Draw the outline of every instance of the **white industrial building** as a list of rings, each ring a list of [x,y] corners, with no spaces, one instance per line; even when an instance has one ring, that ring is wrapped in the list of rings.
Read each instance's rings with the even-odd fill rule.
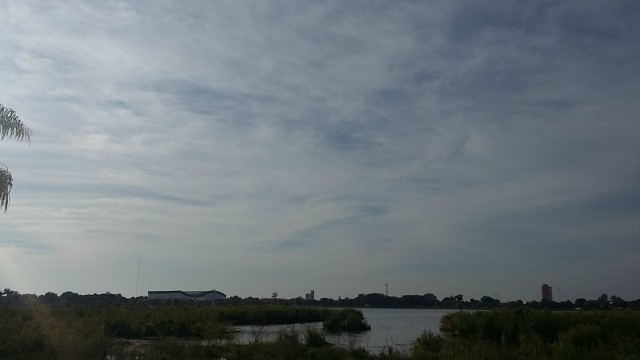
[[[173,290],[169,291],[148,291],[148,300],[153,301],[181,301],[204,302],[209,302],[214,303],[217,301],[225,300],[227,296],[223,293],[215,290],[201,291],[192,291]]]

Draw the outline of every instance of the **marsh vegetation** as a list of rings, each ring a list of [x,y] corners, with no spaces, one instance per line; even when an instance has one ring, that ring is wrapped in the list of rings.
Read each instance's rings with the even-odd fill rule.
[[[52,306],[34,303],[27,305],[0,305],[0,358],[5,359],[308,359],[444,359],[637,359],[640,352],[640,311],[555,312],[523,309],[450,313],[442,316],[440,333],[425,332],[407,348],[398,348],[391,345],[374,355],[362,348],[334,346],[327,341],[326,334],[329,330],[346,330],[350,322],[367,325],[360,311],[349,309],[325,309],[282,306],[237,306],[201,307],[184,305],[96,306]],[[325,322],[324,329],[300,326],[281,330],[269,342],[260,335],[261,325],[296,323],[319,320]],[[232,325],[254,322],[256,335],[248,342],[236,341]],[[336,323],[343,328],[331,329]]]

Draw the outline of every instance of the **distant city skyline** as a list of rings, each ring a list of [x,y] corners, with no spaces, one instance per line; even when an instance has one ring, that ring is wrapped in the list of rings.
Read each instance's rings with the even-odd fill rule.
[[[555,300],[594,298],[605,292],[627,299],[640,298],[640,218],[640,101],[640,2],[632,0],[543,2],[462,0],[418,2],[363,1],[251,1],[179,2],[174,0],[41,2],[6,0],[0,11],[0,104],[13,109],[33,132],[30,144],[0,141],[0,163],[7,163],[15,181],[7,214],[0,214],[0,286],[24,293],[120,293],[129,298],[144,289],[219,289],[229,295],[268,297],[274,292],[285,298],[303,296],[312,288],[316,297],[334,298],[374,292],[392,295],[433,293],[440,297],[462,294],[467,298],[499,295],[502,300],[540,300],[540,284],[553,284]]]
[[[401,294],[389,294],[378,291],[366,292],[362,292],[351,295],[328,296],[324,295],[320,296],[316,296],[315,290],[311,290],[307,293],[295,295],[288,297],[282,296],[276,291],[272,292],[269,296],[262,295],[258,296],[252,295],[244,296],[240,294],[221,294],[230,298],[237,296],[241,298],[256,298],[264,300],[279,299],[293,300],[293,299],[316,300],[320,300],[324,298],[335,300],[342,299],[354,299],[364,295],[370,295],[375,294],[398,298],[405,296],[417,296],[432,295],[440,301],[446,298],[455,297],[462,295],[464,301],[480,300],[484,297],[492,298],[504,303],[516,301],[533,302],[531,301],[574,302],[577,300],[598,300],[611,297],[621,298],[626,301],[633,301],[640,300],[640,298],[624,298],[616,294],[600,293],[596,296],[590,297],[582,296],[578,296],[574,298],[554,298],[551,285],[544,284],[540,287],[542,295],[537,298],[522,298],[524,297],[505,299],[495,291],[493,295],[488,293],[477,296],[473,296],[463,293],[450,294],[446,295],[429,292],[422,293],[412,292]],[[191,290],[187,291],[183,289],[154,289],[145,291],[144,293],[131,296],[123,295],[123,293],[118,291],[108,291],[96,293],[80,293],[70,290],[58,293],[53,293],[60,295],[66,292],[75,293],[79,295],[110,294],[118,294],[130,298],[134,298],[140,296],[145,297],[151,294],[170,294],[177,293],[198,294],[202,293],[207,294],[215,292],[220,293],[220,291],[213,289],[200,289],[196,291]],[[23,293],[17,292],[23,294],[32,294],[37,296],[41,296],[52,291],[41,293]],[[9,290],[16,291],[16,289],[10,289]]]

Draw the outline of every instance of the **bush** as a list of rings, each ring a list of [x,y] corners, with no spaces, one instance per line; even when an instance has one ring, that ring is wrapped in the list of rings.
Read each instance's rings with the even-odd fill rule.
[[[414,359],[423,359],[430,358],[426,355],[430,354],[439,353],[442,351],[444,342],[443,338],[438,335],[431,332],[426,332],[426,331],[414,341],[412,349],[412,354]]]
[[[290,349],[298,347],[301,345],[300,340],[300,335],[297,329],[293,328],[287,329],[282,329],[277,333],[275,343],[283,346]]]
[[[324,334],[319,330],[311,327],[307,327],[304,332],[304,337],[305,345],[311,347],[323,347],[331,344],[326,341]]]
[[[598,347],[599,347],[602,342],[604,335],[599,327],[589,324],[582,324],[572,328],[566,332],[561,334],[559,339],[558,344],[561,349],[571,349],[580,352],[586,352]]]
[[[633,359],[633,355],[640,353],[640,313],[629,311],[569,312],[534,311],[524,312],[503,310],[499,311],[460,312],[448,314],[441,319],[441,331],[447,338],[446,345],[459,349],[476,349],[476,357],[500,353],[500,358],[537,359],[601,359],[608,358]],[[415,348],[419,350],[420,346],[417,342]]]
[[[333,333],[337,333],[345,331],[348,332],[361,332],[370,330],[371,328],[367,321],[365,320],[361,311],[353,309],[342,309],[342,310],[333,312],[327,317],[323,323],[323,328],[327,331]]]

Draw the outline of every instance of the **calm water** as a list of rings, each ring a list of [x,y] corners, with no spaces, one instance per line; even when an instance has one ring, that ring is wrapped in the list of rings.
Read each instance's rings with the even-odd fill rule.
[[[424,331],[439,332],[439,323],[442,316],[456,310],[428,309],[381,309],[363,308],[360,309],[371,326],[371,331],[358,334],[352,334],[330,335],[326,337],[328,341],[338,345],[345,346],[363,347],[373,353],[378,353],[387,346],[401,347],[407,347]],[[321,328],[321,323],[306,324],[266,326],[261,328],[248,326],[238,327],[239,333],[237,339],[242,342],[252,341],[258,334],[265,340],[272,340],[281,329],[295,328],[302,331],[305,327]]]

